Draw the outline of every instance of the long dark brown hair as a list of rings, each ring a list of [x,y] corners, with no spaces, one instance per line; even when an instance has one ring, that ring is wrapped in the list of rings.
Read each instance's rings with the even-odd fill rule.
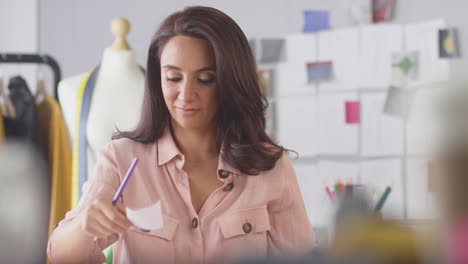
[[[161,137],[166,126],[170,125],[170,114],[164,100],[161,86],[160,57],[165,44],[173,37],[179,35],[194,37],[208,41],[214,52],[219,90],[219,100],[216,144],[219,150],[222,146],[223,159],[234,168],[247,175],[256,175],[260,172],[272,169],[285,149],[273,142],[265,132],[265,111],[269,103],[260,91],[256,70],[256,63],[247,39],[239,26],[229,16],[214,8],[196,6],[186,8],[167,17],[162,23],[152,39],[148,53],[146,83],[141,118],[135,130],[116,133],[112,139],[127,138],[144,143],[149,143],[153,142]]]

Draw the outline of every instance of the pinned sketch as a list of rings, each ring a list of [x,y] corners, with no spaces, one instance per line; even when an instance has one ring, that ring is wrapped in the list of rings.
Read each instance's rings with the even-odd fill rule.
[[[317,153],[317,132],[317,108],[316,97],[314,96],[302,95],[304,96],[287,97],[279,99],[278,110],[278,139],[279,143],[286,148],[296,151],[300,157],[314,157]]]
[[[409,88],[403,88],[392,86],[387,92],[385,103],[383,111],[385,114],[395,116],[401,118],[405,120],[408,119],[409,114],[413,100],[414,96],[414,90]]]
[[[417,78],[414,80],[410,80],[409,85],[415,85],[430,84],[436,82],[450,80],[450,69],[449,60],[439,57],[439,29],[446,29],[446,22],[442,19],[434,20],[416,23],[412,23],[405,25],[405,49],[408,51],[416,51],[418,55],[417,60],[418,67],[417,68]]]
[[[358,153],[358,126],[354,125],[350,125],[345,122],[345,103],[349,101],[354,102],[358,100],[358,96],[357,92],[350,92],[346,93],[322,93],[317,96],[318,108],[317,115],[318,121],[314,129],[318,131],[318,150],[320,155],[336,155],[334,154],[352,155]]]
[[[393,53],[392,58],[392,84],[396,86],[404,87],[408,85],[409,81],[417,78],[417,52],[404,53],[398,52],[397,53]]]
[[[429,170],[428,166],[429,160],[422,158],[411,158],[407,160],[406,172],[406,182],[407,200],[406,200],[408,216],[409,219],[430,219],[437,216],[437,202],[435,194],[430,191]]]
[[[373,0],[372,6],[373,12],[373,22],[375,23],[386,22],[391,20],[393,15],[394,4],[394,0]]]
[[[325,61],[321,62],[307,63],[307,70],[308,82],[311,83],[329,80],[332,78],[333,69],[333,65],[331,61]]]
[[[303,32],[315,32],[328,29],[329,27],[329,11],[327,10],[307,10],[305,11],[304,12],[304,23]]]
[[[359,124],[360,122],[360,102],[358,101],[346,101],[345,104],[345,120],[347,124]]]
[[[260,63],[276,63],[280,61],[282,52],[284,46],[285,40],[283,39],[261,39],[261,52]]]
[[[163,227],[163,219],[161,209],[161,203],[160,201],[148,207],[138,210],[134,210],[127,208],[126,209],[127,218],[136,226],[142,229],[147,230],[155,230],[159,229]]]
[[[361,140],[361,155],[365,157],[378,156],[400,155],[403,154],[403,143],[404,139],[403,132],[403,120],[395,117],[386,115],[382,111],[384,107],[386,96],[384,93],[376,93],[374,94],[366,94],[361,96]]]
[[[307,72],[306,63],[317,61],[316,34],[295,34],[286,36],[286,55],[287,63],[281,63],[276,65],[275,76],[275,87],[281,96],[312,94],[316,92],[316,88],[313,84],[309,84],[307,78]]]
[[[439,57],[442,58],[451,58],[458,57],[459,55],[459,51],[456,31],[453,27],[449,29],[439,29]]]
[[[361,61],[355,66],[360,68],[361,71],[359,83],[359,87],[370,89],[386,89],[391,85],[392,69],[390,66],[392,63],[392,54],[403,51],[403,28],[401,25],[391,24],[383,24],[379,25],[362,26],[361,30],[360,47],[360,57]]]
[[[317,34],[318,42],[318,48],[317,61],[329,61],[333,62],[333,79],[326,82],[321,82],[319,88],[321,92],[357,90],[358,88],[359,66],[361,62],[359,54],[359,28],[346,28],[344,29],[337,29],[321,32]],[[344,46],[343,43],[347,43]]]
[[[357,25],[370,24],[372,21],[372,0],[347,0],[347,8],[346,6],[348,18],[352,26],[353,25]]]
[[[304,202],[308,217],[311,223],[314,223],[314,227],[323,227],[330,228],[333,223],[334,204],[332,203],[324,190],[324,182],[326,181],[326,177],[321,176],[317,171],[317,167],[313,164],[307,163],[293,163],[293,165]]]

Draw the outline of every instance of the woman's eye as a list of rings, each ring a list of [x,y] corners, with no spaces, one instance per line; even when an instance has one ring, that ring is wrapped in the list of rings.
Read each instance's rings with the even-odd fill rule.
[[[214,78],[211,78],[207,79],[198,79],[201,83],[206,84],[210,84],[214,82],[215,80]]]
[[[166,77],[166,79],[167,81],[176,82],[180,81],[182,78],[176,77],[171,77],[173,78],[169,77]]]

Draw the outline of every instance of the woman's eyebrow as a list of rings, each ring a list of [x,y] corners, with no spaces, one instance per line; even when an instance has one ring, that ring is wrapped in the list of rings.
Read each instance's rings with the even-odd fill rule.
[[[215,71],[216,71],[216,67],[214,66],[208,66],[201,68],[195,71],[197,72],[208,71],[208,70]],[[168,64],[167,64],[163,66],[163,68],[177,70],[181,71],[182,69],[176,66]]]

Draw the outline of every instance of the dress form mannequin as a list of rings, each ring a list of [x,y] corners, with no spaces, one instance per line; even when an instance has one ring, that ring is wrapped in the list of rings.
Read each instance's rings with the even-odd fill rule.
[[[116,132],[116,128],[123,131],[133,129],[138,122],[143,98],[145,77],[142,71],[137,65],[135,54],[130,48],[125,39],[126,34],[129,32],[129,25],[128,21],[122,18],[117,18],[112,21],[111,30],[116,38],[112,46],[104,50],[100,68],[92,96],[87,126],[86,137],[88,147],[87,152],[88,168],[88,177],[92,177],[91,172],[94,166],[97,152],[109,142],[113,133]],[[81,82],[86,75],[86,72],[63,80],[59,83],[58,92],[59,98],[61,102],[62,111],[72,140],[76,137],[75,130],[77,114],[76,112],[78,91]]]

